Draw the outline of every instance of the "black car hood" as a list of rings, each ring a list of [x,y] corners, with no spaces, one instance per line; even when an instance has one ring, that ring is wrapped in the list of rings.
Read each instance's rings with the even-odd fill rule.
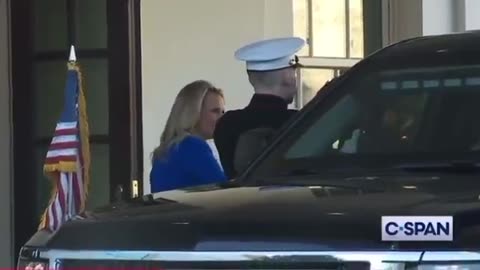
[[[44,232],[37,233],[26,246],[41,246],[51,249],[168,250],[182,251],[197,250],[279,250],[290,249],[299,250],[404,249],[441,248],[475,248],[480,246],[477,240],[480,235],[480,180],[474,176],[416,177],[337,179],[335,186],[325,185],[239,187],[212,190],[192,191],[179,190],[154,194],[157,199],[154,205],[131,204],[111,206],[95,212],[88,219],[71,221],[63,225],[59,231],[46,237]],[[411,242],[390,243],[381,241],[381,217],[387,215],[419,216],[428,215],[446,215],[454,217],[454,242]],[[319,183],[314,176],[301,182]]]

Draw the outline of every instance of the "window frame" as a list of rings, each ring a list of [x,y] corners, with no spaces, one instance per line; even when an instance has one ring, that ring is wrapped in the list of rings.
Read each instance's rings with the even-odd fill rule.
[[[350,50],[350,13],[349,15],[350,0],[345,0],[345,27],[346,33],[345,38],[346,48],[345,57],[330,57],[314,56],[313,51],[313,40],[315,39],[313,31],[313,0],[305,0],[307,4],[307,34],[306,42],[309,46],[308,51],[308,56],[303,55],[299,55],[299,61],[303,65],[297,69],[297,88],[298,90],[294,105],[295,109],[302,109],[308,101],[303,104],[303,98],[304,94],[302,72],[305,69],[331,69],[335,72],[332,79],[337,77],[360,61],[370,52],[383,47],[384,43],[385,30],[383,26],[385,17],[384,13],[385,9],[385,5],[382,1],[374,0],[362,1],[362,7],[363,41],[364,45],[363,52],[363,58],[351,57]],[[368,28],[373,28],[371,32],[380,35],[379,41],[375,42],[370,42],[367,32]],[[373,12],[378,13],[379,22],[369,22],[366,17],[366,12],[369,16]],[[295,26],[295,11],[293,8],[293,23]],[[373,45],[374,49],[369,47]],[[321,89],[322,85],[317,88]]]

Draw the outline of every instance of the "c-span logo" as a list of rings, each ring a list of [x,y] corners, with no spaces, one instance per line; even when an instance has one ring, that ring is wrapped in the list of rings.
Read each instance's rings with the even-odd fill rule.
[[[453,218],[450,216],[384,216],[382,219],[382,241],[453,241]]]

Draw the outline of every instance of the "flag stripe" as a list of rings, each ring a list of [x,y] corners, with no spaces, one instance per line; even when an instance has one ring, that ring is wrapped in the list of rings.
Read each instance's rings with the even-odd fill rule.
[[[55,138],[57,136],[74,135],[77,135],[78,131],[79,130],[75,128],[73,129],[66,129],[56,130],[54,134]]]
[[[52,150],[48,151],[47,154],[47,158],[51,158],[61,156],[76,156],[78,152],[78,149],[72,148],[66,148],[68,149]]]
[[[67,220],[66,219],[69,217],[70,211],[69,207],[71,194],[69,194],[69,177],[70,173],[62,173],[61,176],[61,190],[64,194],[64,196],[62,200],[61,199],[62,213],[64,214],[62,218],[62,222]]]
[[[77,150],[80,145],[81,144],[77,141],[73,141],[75,142],[70,142],[58,143],[52,144],[49,149],[50,150],[58,150],[73,149]]]
[[[78,136],[76,135],[66,135],[62,136],[58,136],[53,138],[52,140],[52,144],[62,143],[71,142],[79,141]]]
[[[70,197],[69,195],[70,201],[69,199],[70,205],[70,213],[69,218],[73,218],[74,213],[77,213],[76,209],[75,194],[74,181],[74,175],[75,174],[71,173],[69,175],[69,190],[73,191],[72,192]]]
[[[59,200],[57,201],[58,205],[58,214],[58,220],[62,222],[63,222],[63,215],[61,214],[65,213],[66,208],[64,207],[66,206],[65,202],[67,190],[66,192],[64,185],[64,181],[65,173],[61,173],[60,176],[59,183],[59,187],[60,187],[58,191]]]
[[[77,128],[77,124],[79,124],[75,121],[71,122],[61,122],[57,123],[56,129],[58,130],[61,129],[72,129]]]

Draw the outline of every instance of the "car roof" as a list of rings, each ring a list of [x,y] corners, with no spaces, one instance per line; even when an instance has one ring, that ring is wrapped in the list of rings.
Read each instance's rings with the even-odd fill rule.
[[[438,35],[424,36],[407,39],[402,41],[385,47],[369,55],[357,64],[355,69],[365,70],[378,70],[397,69],[417,67],[437,66],[457,64],[463,65],[480,64],[480,57],[476,57],[480,54],[480,30]]]
[[[434,35],[411,38],[395,44],[386,48],[386,50],[383,50],[384,56],[402,55],[406,55],[424,53],[435,53],[439,51],[480,51],[480,30],[471,31],[438,35]]]

